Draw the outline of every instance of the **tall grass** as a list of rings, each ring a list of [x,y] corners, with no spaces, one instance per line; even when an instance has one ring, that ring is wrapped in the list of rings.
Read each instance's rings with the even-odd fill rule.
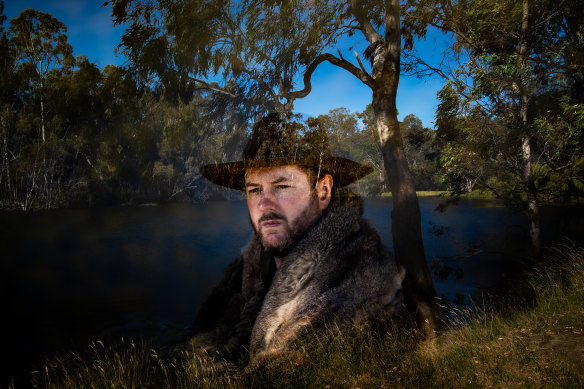
[[[301,342],[287,354],[251,368],[245,368],[246,360],[231,362],[185,347],[159,355],[145,344],[125,343],[110,347],[96,342],[86,355],[74,353],[50,360],[33,378],[37,387],[58,388],[160,388],[238,387],[259,388],[271,387],[292,388],[312,387],[321,388],[408,388],[567,387],[584,387],[584,249],[566,245],[551,250],[545,262],[525,276],[517,294],[506,298],[507,309],[503,311],[487,306],[464,311],[450,310],[448,328],[433,340],[420,343],[407,331],[396,329],[380,331],[364,330],[349,334],[332,331],[326,341]]]
[[[146,342],[122,341],[118,344],[106,346],[100,341],[93,343],[85,353],[73,352],[48,360],[41,370],[33,372],[32,383],[34,387],[45,388],[185,388],[235,387],[234,379],[236,374],[235,365],[208,353],[183,347],[160,354]]]

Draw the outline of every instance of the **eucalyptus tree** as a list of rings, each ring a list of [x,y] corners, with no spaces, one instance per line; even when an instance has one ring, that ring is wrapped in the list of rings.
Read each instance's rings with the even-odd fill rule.
[[[7,32],[4,27],[4,24],[7,18],[3,13],[4,3],[0,0],[0,107],[4,107],[4,104],[13,105],[17,87],[17,81],[15,76],[14,78],[14,64],[13,55],[7,34]]]
[[[128,25],[122,40],[122,51],[130,58],[132,68],[146,80],[164,85],[169,93],[176,87],[181,95],[197,88],[204,88],[227,95],[231,94],[209,80],[234,79],[245,92],[240,102],[264,110],[292,110],[295,99],[307,96],[312,89],[311,78],[317,67],[326,61],[346,71],[371,89],[374,118],[389,185],[393,194],[392,231],[396,257],[406,267],[410,280],[415,284],[420,298],[420,312],[438,311],[433,301],[435,291],[425,257],[421,231],[419,205],[406,159],[397,115],[396,96],[399,81],[402,47],[411,48],[416,29],[404,30],[406,38],[403,43],[400,22],[400,1],[351,0],[343,1],[301,0],[294,1],[216,0],[168,1],[146,0],[109,0],[104,3],[111,6],[115,22]],[[359,47],[352,61],[341,54]],[[427,328],[433,328],[432,315],[428,314]]]
[[[11,105],[16,89],[14,83],[14,79],[12,69],[11,53],[9,49],[9,44],[6,32],[4,28],[4,23],[7,18],[4,14],[4,2],[0,0],[0,129],[1,143],[0,148],[1,152],[0,156],[1,160],[0,165],[0,198],[4,197],[5,188],[10,189],[7,184],[10,180],[8,141],[7,129],[9,126],[8,122],[12,120],[13,114]]]
[[[66,26],[50,14],[30,9],[26,9],[20,13],[18,17],[11,20],[8,35],[11,46],[14,50],[15,66],[19,72],[31,77],[31,81],[40,101],[41,135],[43,142],[45,141],[45,105],[44,96],[46,79],[50,72],[64,65],[73,65],[72,47],[67,43]]]
[[[436,131],[423,127],[421,120],[412,114],[405,116],[401,123],[404,140],[405,153],[414,179],[415,186],[417,190],[436,190],[441,189],[441,185],[438,179],[439,161],[442,152],[436,139]]]
[[[573,147],[582,137],[581,121],[561,122],[553,117],[572,104],[582,105],[581,88],[584,77],[584,13],[578,1],[567,0],[552,2],[541,0],[504,1],[484,0],[433,1],[413,0],[407,16],[408,22],[415,28],[425,28],[430,24],[457,38],[451,47],[456,66],[452,68],[433,68],[419,60],[418,65],[429,71],[435,71],[447,78],[449,83],[441,94],[442,103],[437,114],[439,132],[447,137],[458,131],[459,146],[447,149],[449,167],[457,169],[464,166],[460,163],[452,163],[457,159],[481,157],[483,166],[487,165],[499,171],[500,177],[505,177],[506,191],[483,180],[483,184],[504,199],[522,202],[530,221],[530,235],[533,258],[540,258],[542,249],[540,211],[540,189],[549,179],[550,173],[559,172],[582,158],[582,148]],[[478,180],[485,170],[466,164],[468,174]],[[451,120],[457,116],[465,120]],[[561,100],[570,102],[562,106]]]

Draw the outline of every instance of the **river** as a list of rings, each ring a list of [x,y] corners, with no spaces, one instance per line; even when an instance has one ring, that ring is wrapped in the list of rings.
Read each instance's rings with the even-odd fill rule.
[[[42,358],[61,351],[85,348],[93,340],[111,340],[126,336],[156,333],[162,329],[185,328],[191,323],[198,307],[213,285],[219,280],[226,265],[236,257],[251,235],[245,201],[210,201],[203,204],[176,204],[154,206],[59,210],[29,213],[0,212],[0,233],[2,237],[1,284],[4,313],[5,354],[12,359],[3,366],[2,379],[30,368]],[[442,213],[434,211],[441,199],[424,197],[420,201],[426,255],[432,269],[438,294],[453,303],[467,305],[476,296],[494,287],[514,270],[517,260],[521,260],[527,244],[527,220],[521,213],[505,208],[497,202],[464,200]],[[544,213],[544,227],[552,225],[545,237],[549,243],[564,235],[583,242],[582,214],[561,210]],[[391,200],[378,198],[366,200],[364,215],[378,230],[385,244],[391,249]]]

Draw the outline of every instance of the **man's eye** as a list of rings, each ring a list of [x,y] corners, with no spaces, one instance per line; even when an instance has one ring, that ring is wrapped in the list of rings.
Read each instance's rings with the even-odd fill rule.
[[[277,189],[279,190],[291,188],[290,187],[289,185],[277,185],[276,188]]]
[[[260,193],[260,189],[258,188],[251,188],[253,189],[248,189],[247,192],[248,195],[256,195]]]

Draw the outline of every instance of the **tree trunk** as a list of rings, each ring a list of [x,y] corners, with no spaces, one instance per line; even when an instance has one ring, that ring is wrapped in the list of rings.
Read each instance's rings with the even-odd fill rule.
[[[379,96],[374,98],[373,106],[381,144],[381,149],[384,160],[384,165],[388,182],[391,189],[393,203],[392,220],[392,237],[396,259],[406,270],[407,277],[404,283],[404,289],[410,311],[415,312],[415,318],[422,335],[427,338],[432,337],[437,328],[441,314],[435,300],[436,294],[430,272],[426,261],[422,236],[420,211],[417,197],[405,155],[395,107],[395,103],[391,103],[392,99]]]
[[[45,120],[44,99],[44,83],[41,79],[40,98],[40,104],[41,124],[41,132],[42,142],[45,143]]]
[[[397,117],[396,98],[400,72],[401,38],[399,12],[399,0],[392,0],[386,11],[386,28],[385,47],[377,47],[372,70],[375,81],[373,88],[373,110],[378,131],[387,179],[391,189],[393,202],[392,221],[392,235],[396,260],[405,267],[407,276],[404,285],[404,290],[410,310],[415,310],[417,326],[424,338],[433,337],[441,314],[435,299],[436,294],[430,272],[426,261],[421,229],[421,217],[418,201],[413,182],[404,151],[403,142]]]
[[[529,230],[531,245],[531,255],[534,260],[540,260],[542,255],[542,245],[540,221],[540,210],[537,189],[535,185],[532,169],[531,137],[527,136],[523,139],[523,146],[524,168],[523,183],[527,195],[528,205],[527,212],[530,224],[530,230]]]
[[[524,136],[522,142],[522,154],[524,162],[523,171],[523,184],[527,197],[528,204],[527,211],[530,223],[531,257],[536,260],[541,259],[542,253],[542,247],[539,203],[537,190],[534,179],[533,172],[533,163],[532,144],[531,137],[529,133],[529,121],[528,114],[529,94],[527,85],[521,83],[521,105],[520,112]],[[527,55],[528,51],[527,40],[527,35],[529,27],[529,0],[523,0],[522,29],[521,27],[522,35],[519,49],[520,59],[520,69],[522,75],[527,63]]]

